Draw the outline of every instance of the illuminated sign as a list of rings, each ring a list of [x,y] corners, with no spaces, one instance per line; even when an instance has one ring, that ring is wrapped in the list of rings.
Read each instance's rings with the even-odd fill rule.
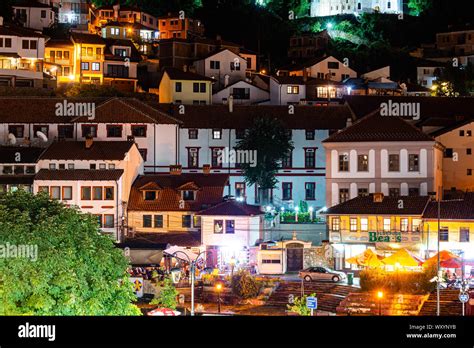
[[[376,242],[395,242],[400,243],[402,240],[401,232],[369,232],[369,242],[375,243]]]

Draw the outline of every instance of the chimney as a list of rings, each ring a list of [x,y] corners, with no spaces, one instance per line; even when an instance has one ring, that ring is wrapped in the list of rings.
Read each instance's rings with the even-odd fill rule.
[[[114,20],[117,21],[118,21],[119,17],[120,8],[120,4],[118,3],[114,5],[113,4],[114,16]]]
[[[86,149],[90,149],[92,147],[93,143],[93,137],[91,136],[87,136],[85,140],[85,147]]]
[[[204,164],[203,167],[203,174],[210,174],[211,172],[211,165],[209,164]]]
[[[182,173],[182,166],[180,165],[171,165],[170,168],[170,174],[173,175],[181,175]]]
[[[228,108],[230,113],[234,112],[233,111],[234,97],[231,95],[230,94],[228,101]]]
[[[3,26],[3,21],[4,21],[3,17],[0,16],[0,26]]]
[[[376,203],[382,203],[384,198],[384,194],[382,193],[374,193],[373,196],[373,202]]]
[[[347,118],[346,123],[346,128],[350,127],[352,124],[352,119],[351,118]]]

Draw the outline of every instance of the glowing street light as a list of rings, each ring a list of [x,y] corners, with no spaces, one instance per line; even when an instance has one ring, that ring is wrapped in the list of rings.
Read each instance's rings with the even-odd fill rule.
[[[221,313],[221,303],[220,294],[223,288],[222,283],[218,282],[215,287],[216,291],[218,295],[218,313]]]
[[[379,291],[377,292],[378,304],[379,314],[377,315],[381,316],[382,315],[381,312],[381,302],[384,296],[384,295],[383,291]]]
[[[332,29],[333,27],[333,26],[332,22],[328,22],[326,25],[327,30],[328,29]]]

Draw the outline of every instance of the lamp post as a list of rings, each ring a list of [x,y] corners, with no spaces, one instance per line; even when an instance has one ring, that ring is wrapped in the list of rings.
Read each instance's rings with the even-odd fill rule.
[[[378,315],[380,316],[382,315],[381,306],[381,302],[384,296],[384,295],[383,291],[379,291],[377,292],[378,304]]]
[[[221,313],[221,303],[220,294],[222,290],[222,283],[218,282],[216,285],[216,291],[218,295],[218,313]]]
[[[206,251],[200,252],[195,259],[191,261],[191,260],[187,254],[181,251],[177,251],[173,254],[176,258],[177,254],[183,254],[186,258],[191,267],[190,271],[191,277],[191,316],[195,315],[194,301],[195,303],[195,272],[196,264],[199,258],[203,255],[205,255]]]
[[[294,208],[295,212],[295,222],[298,222],[298,217],[299,207],[297,206]]]

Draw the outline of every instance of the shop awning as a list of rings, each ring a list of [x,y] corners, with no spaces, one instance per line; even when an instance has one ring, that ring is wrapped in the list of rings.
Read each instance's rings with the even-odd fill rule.
[[[176,246],[172,246],[163,251],[166,254],[182,260],[187,262],[196,260],[196,259],[198,255],[193,252],[190,250],[182,247]]]
[[[421,266],[424,262],[422,259],[417,257],[405,249],[401,249],[392,255],[382,260],[385,265],[389,265],[405,267],[414,267]]]
[[[379,267],[383,266],[383,264],[380,260],[377,254],[371,249],[367,249],[362,253],[360,254],[350,258],[345,261],[349,263],[357,265],[357,266],[368,267]]]
[[[137,249],[130,249],[129,252],[130,263],[135,266],[142,265],[160,265],[163,255],[163,250]]]
[[[440,259],[440,266],[446,268],[461,268],[461,266],[462,262],[460,257],[448,251],[444,250],[440,251],[439,255]],[[438,254],[437,254],[427,260],[424,264],[425,266],[437,263]]]

